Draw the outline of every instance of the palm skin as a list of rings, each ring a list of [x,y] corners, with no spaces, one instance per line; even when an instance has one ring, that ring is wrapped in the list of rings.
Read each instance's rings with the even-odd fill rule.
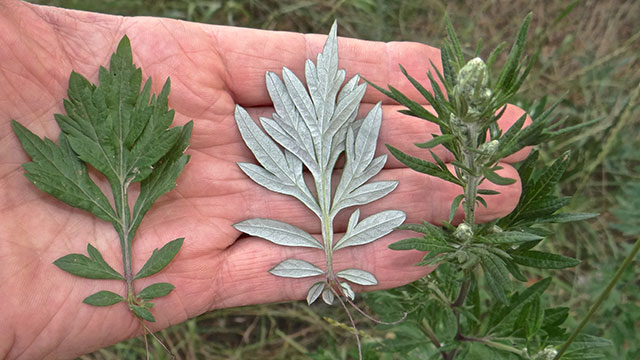
[[[0,0],[0,219],[0,354],[0,359],[70,358],[141,334],[140,324],[123,304],[101,309],[80,303],[85,297],[102,289],[124,294],[125,286],[121,281],[80,279],[58,269],[51,262],[70,253],[85,253],[88,242],[98,248],[112,267],[121,271],[122,261],[118,237],[111,225],[81,210],[71,208],[27,182],[21,164],[29,160],[12,131],[9,120],[15,119],[37,134],[56,140],[59,130],[52,114],[63,112],[62,103],[72,68],[96,83],[99,65],[105,65],[124,33],[131,39],[135,64],[143,69],[144,78],[152,76],[156,93],[168,76],[173,81],[169,106],[176,110],[175,125],[182,125],[193,118],[194,128],[188,153],[191,157],[174,190],[159,199],[143,220],[133,244],[134,274],[155,249],[178,237],[185,237],[183,248],[164,271],[134,283],[137,290],[156,282],[170,282],[177,287],[169,296],[155,300],[153,330],[159,330],[216,308],[301,299],[315,279],[288,280],[270,275],[267,271],[285,258],[296,257],[322,265],[323,252],[282,247],[240,234],[230,225],[248,218],[265,217],[286,221],[318,235],[321,231],[316,217],[293,198],[269,192],[252,182],[235,163],[255,161],[240,137],[232,114],[236,103],[246,108],[254,119],[273,113],[264,83],[265,71],[279,72],[284,65],[302,77],[305,58],[315,58],[327,37],[197,24],[157,18],[127,18],[37,6],[13,0]],[[340,38],[340,67],[347,69],[347,78],[357,73],[377,84],[390,84],[419,98],[398,70],[398,62],[425,84],[428,60],[439,63],[439,50],[415,43],[380,43]],[[401,209],[407,213],[407,222],[426,220],[436,223],[446,218],[451,200],[461,192],[457,187],[406,169],[391,156],[379,179],[400,179],[400,185],[392,194],[363,208],[361,218],[384,209]],[[360,247],[344,249],[336,253],[335,268],[358,267],[376,274],[380,284],[367,290],[395,287],[424,276],[430,269],[411,266],[424,254],[417,252],[392,252],[386,245],[409,235],[398,230],[382,240]],[[386,151],[383,144],[388,143],[417,156],[427,156],[411,143],[425,141],[436,130],[430,123],[398,114],[398,105],[385,103],[378,153]],[[479,221],[486,221],[509,213],[518,201],[520,182],[499,189],[502,195],[488,197],[489,208],[479,208]],[[372,88],[365,95],[362,113],[384,98]],[[501,121],[504,127],[515,121],[522,111],[511,106]],[[346,229],[346,214],[336,220],[335,229],[339,232]],[[501,175],[517,178],[515,170],[507,164]],[[519,153],[505,159],[507,163],[522,159],[527,154]],[[443,151],[437,152],[446,161],[453,160]]]

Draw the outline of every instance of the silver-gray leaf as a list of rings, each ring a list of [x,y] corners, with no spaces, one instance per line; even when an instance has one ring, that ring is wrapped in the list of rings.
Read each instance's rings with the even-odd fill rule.
[[[378,239],[388,234],[404,222],[406,216],[404,212],[396,210],[387,210],[375,214],[368,217],[359,222],[352,231],[345,234],[334,246],[334,251],[345,247],[361,245],[369,243]]]
[[[320,125],[316,116],[313,103],[308,93],[303,84],[292,71],[285,67],[284,66],[282,73],[286,89],[296,108],[302,117],[302,119],[307,126],[309,128],[316,151],[320,151],[321,133]]]
[[[307,151],[301,144],[300,138],[294,138],[279,124],[273,120],[265,118],[259,118],[264,129],[277,143],[297,156],[313,174],[319,172],[318,166],[314,156]]]
[[[369,112],[364,119],[355,139],[355,151],[358,157],[357,164],[356,173],[360,173],[369,165],[373,158],[375,152],[379,131],[381,125],[382,115],[381,102],[378,102]]]
[[[320,216],[321,211],[317,202],[306,186],[307,185],[299,186],[288,179],[283,180],[277,177],[263,168],[257,165],[249,163],[238,163],[238,165],[245,174],[258,184],[272,191],[288,195],[294,196],[304,204],[317,215]]]
[[[383,154],[373,159],[367,168],[364,169],[361,173],[357,174],[355,178],[351,180],[351,186],[355,188],[363,184],[381,171],[385,164],[387,159],[387,154]]]
[[[356,299],[355,298],[355,293],[349,284],[345,282],[341,282],[340,285],[341,288],[345,296],[352,300]]]
[[[235,118],[242,137],[247,146],[252,152],[260,164],[267,170],[278,177],[283,177],[280,175],[286,175],[288,168],[283,153],[273,140],[264,133],[251,118],[245,109],[237,105],[235,109]]]
[[[288,259],[283,261],[268,271],[274,275],[282,277],[298,278],[311,277],[315,276],[324,275],[325,273],[323,270],[308,262],[303,260],[295,259]]]
[[[317,300],[317,299],[322,293],[325,287],[325,283],[326,282],[322,281],[321,282],[317,282],[309,288],[306,300],[307,300],[308,305],[310,305]]]
[[[334,215],[342,209],[353,206],[366,204],[384,197],[396,188],[398,183],[397,181],[378,181],[367,184],[361,186],[342,198],[333,206],[331,214]]]
[[[338,68],[337,24],[334,23],[322,51],[318,55],[315,63],[307,59],[304,69],[305,81],[300,80],[289,68],[283,67],[281,77],[271,71],[266,74],[266,86],[275,110],[271,119],[260,118],[261,127],[252,120],[244,109],[237,107],[235,116],[242,136],[260,164],[240,163],[240,168],[254,181],[270,190],[295,197],[302,202],[320,218],[323,234],[321,242],[300,228],[278,221],[267,219],[251,219],[235,224],[236,229],[251,235],[261,237],[279,245],[321,248],[333,243],[332,251],[345,247],[367,244],[387,234],[404,221],[405,213],[395,210],[383,211],[360,221],[360,210],[356,208],[350,216],[345,235],[334,244],[333,223],[336,214],[346,207],[365,204],[385,196],[398,185],[395,181],[368,182],[383,169],[387,156],[383,155],[374,158],[382,115],[380,102],[362,119],[357,119],[358,109],[366,91],[366,83],[359,84],[360,77],[356,74],[343,87],[346,71]],[[287,259],[270,270],[273,275],[296,278],[327,275],[325,271],[304,260]],[[321,296],[326,303],[332,304],[336,295],[324,280],[315,284],[308,290],[307,301],[310,305]],[[373,275],[362,270],[348,269],[339,273],[342,279],[369,286],[378,282]],[[335,164],[343,152],[346,158],[337,188],[332,192],[331,182]],[[353,300],[355,293],[346,281],[339,284],[345,296]],[[312,180],[303,178],[303,166],[311,172]],[[315,191],[310,190],[310,184],[315,184]]]
[[[260,218],[254,218],[237,223],[233,225],[234,228],[247,234],[265,239],[279,245],[288,246],[292,246],[309,247],[322,249],[323,247],[318,241],[305,231],[295,226],[276,220]]]
[[[336,273],[336,276],[360,285],[377,285],[378,282],[374,275],[369,272],[363,270],[351,268],[350,269],[346,269]]]
[[[353,230],[357,224],[359,219],[360,211],[359,209],[356,209],[352,214],[349,219],[347,227],[347,232],[349,232],[353,231]]]
[[[325,303],[329,305],[332,305],[335,297],[333,291],[329,288],[325,288],[322,293],[322,298]]]

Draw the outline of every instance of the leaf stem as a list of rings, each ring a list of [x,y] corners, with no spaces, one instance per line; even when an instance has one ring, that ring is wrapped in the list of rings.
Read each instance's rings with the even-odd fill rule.
[[[601,305],[608,296],[614,287],[620,279],[624,272],[635,258],[640,250],[640,237],[638,237],[633,248],[629,254],[624,260],[604,290],[593,305],[586,316],[562,346],[553,360],[559,360],[563,354],[567,351],[572,342],[576,339],[579,334]]]
[[[421,322],[423,332],[424,332],[436,348],[439,349],[443,346],[442,345],[439,341],[433,330],[424,317]],[[446,352],[440,352],[444,360],[445,358],[446,360]]]
[[[357,346],[358,350],[359,360],[363,360],[362,351],[362,346],[359,335],[359,331],[351,314],[348,308],[342,299],[339,293],[336,293],[336,297],[339,301],[343,308],[346,312],[351,323],[356,338]]]
[[[513,353],[520,356],[526,357],[527,355],[525,351],[523,350],[518,349],[514,347],[504,344],[485,339],[478,339],[478,341],[488,346],[501,350]]]
[[[464,179],[465,184],[464,189],[464,198],[463,206],[466,224],[472,229],[474,229],[475,221],[475,206],[477,194],[477,190],[480,178],[477,174],[475,159],[475,154],[467,149],[463,149],[464,160],[465,166],[473,173],[468,173],[464,170],[462,170],[466,175]],[[478,147],[477,140],[477,124],[473,123],[465,124],[468,132],[465,137],[466,143],[462,146],[468,146],[468,148],[474,150]]]
[[[120,233],[124,272],[124,276],[127,290],[127,299],[130,306],[135,300],[133,284],[132,259],[132,239],[134,234],[131,233],[131,221],[128,203],[128,188],[133,178],[132,176],[131,178],[121,183],[119,189],[119,197],[116,201],[117,207],[118,205],[119,224],[121,228],[119,232]]]

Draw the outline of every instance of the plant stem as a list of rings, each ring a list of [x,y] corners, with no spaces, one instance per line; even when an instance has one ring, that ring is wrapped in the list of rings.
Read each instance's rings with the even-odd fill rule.
[[[481,177],[477,175],[477,172],[475,160],[475,154],[467,149],[463,149],[464,161],[465,165],[471,172],[470,174],[463,170],[466,174],[464,192],[464,201],[463,206],[465,217],[465,222],[471,229],[475,229],[475,206],[477,194],[477,188]],[[467,133],[464,146],[474,150],[478,147],[477,140],[477,124],[473,123],[466,124]]]
[[[488,346],[501,350],[510,352],[516,354],[520,356],[526,356],[526,352],[508,345],[484,339],[480,339],[479,341]]]
[[[440,349],[442,346],[438,339],[433,330],[428,323],[425,318],[423,318],[421,324],[423,328],[423,331],[437,349]],[[440,351],[441,357],[442,355],[443,360],[448,360],[447,356],[449,355],[446,352]]]
[[[320,176],[322,181],[316,181],[317,199],[321,209],[322,219],[321,217],[322,235],[326,260],[326,272],[328,280],[334,280],[332,260],[333,246],[333,220],[330,214],[331,210],[331,190],[330,181],[331,173],[323,170]]]
[[[624,272],[635,258],[640,250],[640,237],[638,237],[633,248],[629,254],[624,260],[607,286],[600,295],[597,300],[591,308],[586,316],[563,345],[553,360],[559,360],[563,354],[567,351],[572,342],[576,339],[578,335],[598,309],[607,297],[611,291],[620,279]]]
[[[119,224],[121,228],[119,232],[120,236],[123,260],[124,275],[127,291],[127,298],[130,305],[135,301],[135,297],[133,285],[132,260],[132,241],[133,235],[131,232],[131,224],[130,213],[128,205],[128,188],[133,178],[130,179],[121,183],[119,188],[119,192],[116,196],[116,206],[118,206]]]
[[[467,296],[470,289],[471,280],[469,279],[465,279],[462,284],[460,290],[459,294],[454,303],[451,304],[451,306],[456,312],[456,308],[461,307],[466,299]]]

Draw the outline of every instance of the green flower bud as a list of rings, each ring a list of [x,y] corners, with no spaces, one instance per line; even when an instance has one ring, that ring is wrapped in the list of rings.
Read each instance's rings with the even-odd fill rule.
[[[535,355],[534,355],[532,359],[537,360],[553,360],[557,354],[559,352],[552,346],[547,346],[540,352]]]
[[[481,104],[490,98],[491,94],[491,90],[487,88],[489,75],[487,66],[481,58],[474,58],[468,62],[458,73],[457,78],[456,90],[465,100],[471,107],[475,107]]]
[[[473,231],[470,226],[463,222],[459,224],[454,233],[454,236],[460,240],[465,241],[470,240],[473,236]]]
[[[479,150],[485,154],[489,155],[493,155],[499,148],[499,140],[495,139],[497,140],[492,140],[488,142],[481,145],[479,149]]]

